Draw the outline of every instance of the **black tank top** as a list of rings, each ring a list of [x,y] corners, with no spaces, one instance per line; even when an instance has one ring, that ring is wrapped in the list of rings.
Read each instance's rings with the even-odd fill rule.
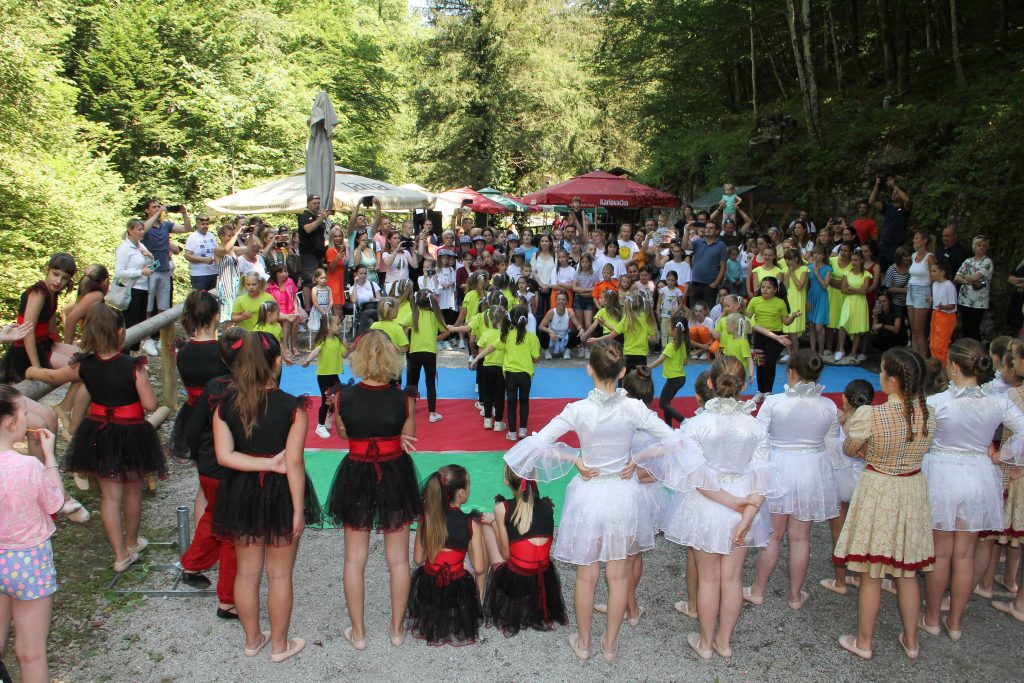
[[[176,366],[184,386],[194,388],[202,388],[212,379],[227,374],[228,371],[221,360],[219,346],[216,340],[208,341],[189,341],[178,351]]]
[[[521,534],[511,520],[517,504],[514,499],[503,501],[506,509],[505,526],[508,537],[510,543],[517,540],[538,537],[548,537],[553,536],[554,524],[553,505],[549,498],[544,498],[534,503],[533,514],[531,524],[526,533]]]
[[[400,435],[406,419],[406,393],[402,388],[391,384],[378,387],[368,386],[361,383],[349,386],[342,385],[338,395],[338,413],[349,438],[391,437]]]
[[[279,389],[265,390],[258,417],[251,435],[246,435],[235,404],[237,395],[233,389],[225,396],[219,407],[220,417],[230,428],[234,441],[234,449],[241,453],[256,455],[275,455],[284,449],[293,419],[294,411],[304,404],[304,399],[300,399]]]
[[[464,550],[468,549],[471,538],[471,516],[458,508],[450,507],[447,511],[446,519],[447,531],[447,538],[444,547],[454,550]]]
[[[135,386],[137,367],[145,365],[145,357],[134,358],[120,354],[108,359],[102,359],[93,354],[78,357],[77,362],[79,366],[79,375],[91,397],[92,402],[107,407],[114,407],[138,403],[140,399]]]

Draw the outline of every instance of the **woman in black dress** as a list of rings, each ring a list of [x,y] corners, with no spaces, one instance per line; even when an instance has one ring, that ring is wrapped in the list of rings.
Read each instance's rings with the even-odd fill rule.
[[[214,413],[213,426],[215,450],[218,463],[226,468],[214,503],[213,532],[235,543],[237,566],[234,597],[238,615],[245,632],[245,655],[256,656],[271,641],[271,661],[280,663],[304,649],[305,640],[287,638],[292,606],[292,572],[300,538],[306,524],[318,522],[320,510],[309,499],[316,499],[305,473],[303,454],[307,423],[305,401],[279,390],[276,380],[281,364],[280,347],[271,335],[251,331],[242,338],[241,346],[231,368],[233,383]],[[268,635],[259,628],[259,586],[265,565],[268,582],[268,608],[271,630]]]
[[[179,459],[189,458],[186,430],[196,401],[210,379],[228,374],[217,343],[217,331],[220,315],[220,306],[216,298],[208,292],[196,290],[190,293],[184,302],[182,318],[182,323],[190,339],[178,350],[176,364],[184,388],[187,394],[187,400],[178,410],[172,432],[171,453]],[[201,507],[197,502],[196,519],[202,515]]]
[[[343,634],[356,650],[366,649],[364,610],[365,584],[364,578],[371,530],[383,530],[391,584],[392,617],[390,624],[391,641],[397,647],[405,641],[404,620],[410,585],[409,554],[409,527],[423,513],[417,475],[409,453],[415,449],[415,398],[409,395],[397,384],[402,375],[402,358],[386,334],[373,329],[358,338],[350,358],[352,372],[363,380],[357,384],[341,387],[336,397],[337,407],[334,418],[338,436],[349,439],[349,451],[339,466],[327,502],[327,512],[336,525],[344,525],[344,590],[351,623]]]

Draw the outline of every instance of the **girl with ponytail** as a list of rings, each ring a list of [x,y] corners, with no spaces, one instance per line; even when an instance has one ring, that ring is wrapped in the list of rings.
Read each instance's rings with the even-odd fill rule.
[[[528,432],[527,424],[529,416],[530,391],[536,362],[540,355],[540,343],[537,335],[527,330],[529,311],[526,305],[518,305],[511,310],[507,318],[502,321],[498,338],[479,352],[482,357],[496,351],[503,355],[502,365],[507,403],[508,431],[505,438],[513,442],[526,436]]]
[[[497,349],[501,339],[501,327],[507,330],[509,314],[502,305],[504,298],[500,292],[494,292],[487,298],[491,306],[483,315],[484,323],[483,331],[476,340],[476,345],[479,351],[469,362],[470,369],[475,369],[482,364],[478,379],[484,419],[484,429],[492,429],[496,432],[506,431],[507,425],[503,420],[505,399],[505,383],[503,371],[504,349]]]
[[[946,371],[951,383],[947,391],[928,397],[927,404],[935,413],[935,431],[931,447],[924,457],[922,468],[928,487],[935,552],[935,569],[926,578],[926,611],[920,627],[933,635],[940,633],[940,608],[947,586],[950,591],[950,610],[943,625],[952,641],[960,639],[965,608],[976,585],[974,566],[988,566],[989,556],[975,558],[979,532],[1003,528],[1002,474],[989,456],[989,449],[1000,423],[1015,433],[1002,448],[1004,456],[1018,452],[1024,444],[1024,413],[1003,394],[992,394],[982,388],[994,376],[992,359],[979,341],[964,337],[949,345]],[[985,544],[987,553],[992,551],[992,544]]]
[[[502,562],[492,567],[484,601],[484,612],[488,625],[500,629],[505,636],[513,636],[522,629],[551,630],[556,623],[564,625],[568,623],[558,572],[550,557],[554,528],[554,506],[549,498],[541,498],[536,482],[519,477],[506,464],[503,479],[512,492],[511,500],[497,495],[491,527],[494,531]]]
[[[438,342],[448,337],[449,332],[435,294],[425,290],[420,290],[415,297],[415,305],[412,310],[406,384],[418,393],[420,371],[424,371],[429,415],[428,420],[431,424],[442,419],[442,415],[436,412],[437,394],[436,386],[437,378],[437,350]]]
[[[650,365],[651,369],[664,364],[662,375],[665,381],[659,400],[659,404],[664,420],[669,427],[673,427],[673,419],[681,425],[685,418],[671,404],[672,400],[685,383],[685,366],[687,358],[687,349],[686,342],[689,338],[689,329],[687,315],[682,311],[677,311],[670,320],[670,333],[669,340],[656,360]]]
[[[409,340],[404,328],[397,319],[399,310],[397,300],[392,297],[385,297],[378,303],[378,320],[371,324],[370,329],[382,331],[392,342],[399,352],[404,353],[409,349]]]
[[[459,465],[447,465],[428,477],[423,487],[423,515],[419,521],[414,548],[414,561],[419,565],[412,576],[406,625],[413,635],[433,645],[456,644],[470,644],[476,641],[483,618],[480,596],[483,590],[487,567],[481,523],[491,524],[491,515],[467,514],[460,509],[469,497],[470,480],[467,471]],[[475,576],[466,571],[464,562],[468,553]]]
[[[237,563],[234,597],[238,616],[245,633],[245,655],[256,656],[270,641],[272,662],[283,662],[305,648],[305,640],[287,638],[292,606],[292,574],[300,536],[307,524],[317,524],[320,518],[315,494],[305,472],[303,453],[307,423],[305,400],[280,391],[277,384],[281,361],[280,345],[272,335],[252,331],[243,336],[231,367],[232,379],[229,389],[213,415],[214,446],[218,463],[226,469],[214,503],[213,528],[216,535],[234,541]],[[268,611],[271,621],[271,634],[261,631],[259,613],[259,590],[264,567],[268,578]]]

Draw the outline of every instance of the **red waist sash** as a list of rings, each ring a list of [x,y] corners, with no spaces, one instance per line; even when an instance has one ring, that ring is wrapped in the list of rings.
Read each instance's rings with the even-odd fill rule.
[[[396,459],[402,455],[401,436],[389,437],[359,439],[353,438],[349,440],[349,450],[348,457],[355,461],[374,464],[378,482],[382,481],[382,470],[379,463]]]
[[[423,564],[424,571],[434,578],[435,585],[439,588],[449,586],[452,580],[461,578],[466,575],[464,563],[467,550],[444,548],[436,554],[433,562],[427,561]]]
[[[195,406],[205,387],[192,387],[186,386],[185,388],[187,395],[186,405]]]
[[[100,430],[110,424],[140,424],[144,419],[144,412],[140,402],[119,406],[105,406],[94,402],[90,404],[89,413],[90,418],[100,423]]]
[[[510,555],[507,565],[510,570],[517,574],[525,576],[533,575],[537,577],[538,591],[538,600],[545,622],[549,621],[546,588],[544,573],[550,565],[550,549],[552,541],[549,537],[543,545],[537,545],[525,538],[510,543]]]

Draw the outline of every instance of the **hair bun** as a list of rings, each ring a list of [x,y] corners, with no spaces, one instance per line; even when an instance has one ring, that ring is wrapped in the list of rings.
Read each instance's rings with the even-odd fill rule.
[[[738,393],[743,383],[741,379],[729,373],[726,373],[719,376],[715,384],[715,390],[716,396],[724,398],[732,398]]]
[[[643,379],[650,379],[652,375],[651,369],[646,365],[638,365],[633,370],[637,375],[639,377]]]

